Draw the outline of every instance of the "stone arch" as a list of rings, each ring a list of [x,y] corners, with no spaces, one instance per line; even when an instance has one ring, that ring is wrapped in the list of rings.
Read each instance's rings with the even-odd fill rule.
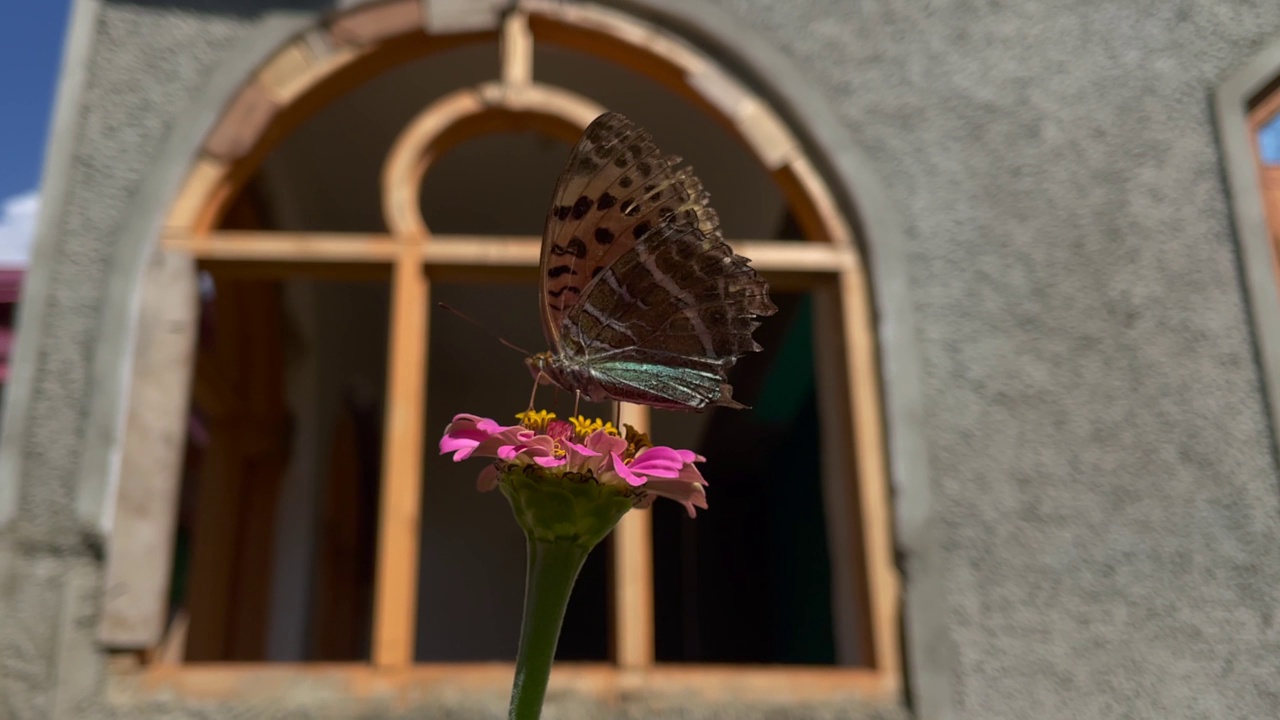
[[[822,97],[784,56],[735,19],[702,3],[671,3],[660,0],[620,0],[608,4],[665,31],[632,37],[631,50],[655,43],[677,60],[655,70],[688,85],[691,99],[723,118],[784,171],[779,183],[804,207],[801,220],[812,234],[846,248],[870,287],[881,394],[889,476],[893,479],[897,544],[904,554],[909,585],[906,600],[908,660],[918,708],[924,717],[943,717],[949,705],[951,653],[942,625],[942,590],[924,447],[918,361],[908,291],[903,230],[869,165]],[[103,312],[103,345],[95,364],[95,387],[77,504],[82,521],[109,536],[115,505],[136,354],[145,320],[147,289],[163,279],[165,263],[157,259],[158,240],[167,227],[210,228],[220,205],[254,165],[244,158],[259,157],[300,118],[379,66],[431,50],[422,44],[465,42],[469,32],[424,36],[420,29],[431,26],[418,0],[362,4],[331,18],[283,13],[269,17],[210,77],[209,83],[175,128],[127,216]],[[529,1],[520,9],[553,17],[545,29],[554,33],[556,21],[590,34],[625,33],[638,25],[613,9]],[[496,33],[497,12],[462,30]],[[706,52],[689,54],[683,44],[662,44],[669,33]],[[793,153],[807,162],[787,164]],[[161,275],[149,279],[148,267]]]

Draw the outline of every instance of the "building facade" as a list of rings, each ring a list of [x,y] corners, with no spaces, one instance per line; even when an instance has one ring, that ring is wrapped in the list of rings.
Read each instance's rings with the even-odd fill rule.
[[[0,718],[501,717],[509,684],[523,573],[521,540],[499,499],[474,493],[472,471],[435,458],[433,444],[452,413],[523,410],[529,382],[517,359],[433,305],[444,299],[520,345],[541,348],[530,294],[542,214],[567,145],[603,108],[624,111],[697,168],[732,240],[770,278],[783,312],[759,331],[766,350],[733,377],[754,411],[691,417],[623,410],[661,441],[700,447],[708,457],[711,509],[693,522],[662,509],[632,513],[584,573],[566,631],[545,717],[836,718],[1259,718],[1280,715],[1280,634],[1273,619],[1280,583],[1280,511],[1274,411],[1280,388],[1280,303],[1275,246],[1280,220],[1267,132],[1280,108],[1280,5],[1242,0],[1149,4],[1034,0],[1015,4],[730,0],[264,2],[248,0],[76,0],[66,44],[32,266],[26,272],[0,430]]]

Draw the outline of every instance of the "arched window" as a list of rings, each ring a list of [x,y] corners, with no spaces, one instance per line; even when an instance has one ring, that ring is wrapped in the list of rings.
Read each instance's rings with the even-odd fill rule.
[[[1266,48],[1222,83],[1215,93],[1215,109],[1229,187],[1243,274],[1249,298],[1250,314],[1254,327],[1275,437],[1280,443],[1280,424],[1275,421],[1280,408],[1280,41]]]
[[[1253,143],[1268,227],[1271,235],[1273,248],[1280,249],[1280,92],[1271,90],[1249,112],[1249,130]]]
[[[890,696],[901,689],[898,578],[894,560],[873,312],[854,227],[792,129],[760,97],[678,36],[623,14],[585,5],[528,1],[493,28],[462,11],[425,16],[421,0],[395,0],[342,13],[282,47],[240,90],[192,163],[145,277],[108,564],[101,641],[118,650],[144,650],[150,676],[180,685],[223,678],[229,695],[251,681],[239,661],[345,661],[348,673],[388,672],[380,682],[409,684],[464,676],[499,687],[509,682],[509,667],[485,663],[514,656],[523,573],[523,542],[500,497],[475,495],[471,469],[436,456],[433,445],[453,411],[501,414],[520,407],[531,383],[518,356],[434,304],[445,300],[518,345],[541,350],[534,289],[543,214],[569,145],[604,108],[622,111],[653,132],[664,150],[686,156],[710,190],[731,243],[771,280],[781,312],[759,331],[766,351],[740,361],[732,381],[754,412],[680,415],[627,406],[626,419],[664,441],[698,448],[709,457],[712,510],[693,522],[663,508],[630,513],[583,573],[566,628],[560,657],[586,661],[557,672],[558,681],[621,693],[618,669],[678,691]],[[155,441],[177,425],[188,428],[185,445]]]

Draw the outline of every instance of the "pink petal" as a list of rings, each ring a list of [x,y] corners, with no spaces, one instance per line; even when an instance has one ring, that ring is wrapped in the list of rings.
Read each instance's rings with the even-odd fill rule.
[[[497,434],[511,430],[517,430],[522,429],[522,426],[501,426],[494,420],[486,418],[482,418],[476,425],[477,429],[492,434]]]
[[[477,433],[473,430],[460,430],[444,436],[439,443],[440,454],[454,453],[453,460],[459,462],[470,457],[479,445],[482,438],[474,437]]]
[[[504,438],[520,431],[520,426],[503,427],[491,419],[465,413],[456,415],[446,430],[440,442],[440,454],[452,452],[454,461],[458,462],[474,455],[492,456],[499,445],[511,442],[511,440],[494,442],[495,438]]]
[[[645,493],[651,496],[662,496],[676,501],[684,505],[690,517],[696,517],[696,508],[707,509],[706,496],[702,486],[698,484],[674,480],[654,479],[645,484]]]
[[[678,449],[676,450],[683,462],[687,463],[700,462],[705,462],[706,458],[697,454],[690,450],[684,449]]]
[[[470,414],[463,413],[456,415],[446,430],[446,434],[461,429],[475,429],[488,434],[495,434],[513,429],[521,429],[523,426],[502,426],[492,419]]]
[[[563,458],[559,458],[552,456],[538,456],[533,458],[534,462],[541,467],[557,467],[565,464],[567,460]]]
[[[477,479],[477,489],[482,492],[487,492],[492,490],[497,487],[499,478],[499,471],[496,465],[491,464],[482,469]]]
[[[629,466],[631,472],[653,477],[670,478],[677,478],[685,463],[677,451],[668,447],[659,446],[644,449],[638,454]]]
[[[480,416],[464,413],[455,415],[449,426],[451,428],[456,425],[473,427],[482,421],[487,419]]]
[[[689,482],[704,486],[709,484],[701,474],[697,467],[691,464],[687,464],[681,468],[679,475],[675,479],[682,482]]]
[[[613,470],[627,482],[630,486],[640,486],[646,483],[645,478],[631,471],[617,453],[610,453],[612,461]]]
[[[502,428],[502,432],[493,435],[482,441],[472,454],[489,457],[497,457],[498,450],[505,445],[519,445],[534,437],[535,433],[517,426]]]
[[[587,437],[584,442],[585,446],[602,455],[607,455],[624,452],[627,446],[627,442],[621,438],[607,434],[602,430],[597,430]]]
[[[561,445],[565,449],[567,462],[567,470],[574,472],[585,472],[591,464],[591,458],[600,457],[601,454],[583,445],[568,441],[562,441]]]
[[[567,448],[566,452],[572,452],[589,457],[597,457],[602,454],[586,446],[569,441],[565,441],[561,443],[563,447]]]
[[[518,456],[524,456],[530,459],[553,456],[554,450],[554,442],[550,437],[543,435],[520,437],[520,443],[499,446],[497,450],[497,457],[503,460],[510,461],[516,460]]]
[[[539,435],[524,439],[525,449],[525,453],[532,457],[553,455],[555,444],[553,439],[544,435]]]
[[[451,452],[458,447],[468,446],[473,447],[490,435],[468,427],[467,429],[457,429],[447,433],[443,436],[441,442],[442,452]],[[450,445],[450,449],[443,449]]]

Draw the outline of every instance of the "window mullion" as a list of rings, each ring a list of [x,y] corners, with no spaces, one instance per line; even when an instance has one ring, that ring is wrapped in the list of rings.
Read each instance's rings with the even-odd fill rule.
[[[429,284],[421,263],[421,244],[407,241],[396,264],[393,278],[384,439],[376,563],[372,663],[381,668],[406,667],[414,662],[415,648],[420,535],[424,417],[426,391]]]
[[[284,262],[317,262],[384,263],[394,261],[405,247],[391,236],[383,234],[259,231],[221,231],[199,236],[188,232],[173,232],[164,236],[165,247],[182,250],[200,259],[209,260]]]
[[[627,669],[643,669],[653,665],[655,656],[652,520],[652,513],[648,510],[633,510],[625,515],[613,533],[612,550],[613,554],[612,595],[614,602],[612,631],[617,665]],[[641,432],[650,432],[650,407],[623,403],[620,410],[620,421],[631,425]]]

